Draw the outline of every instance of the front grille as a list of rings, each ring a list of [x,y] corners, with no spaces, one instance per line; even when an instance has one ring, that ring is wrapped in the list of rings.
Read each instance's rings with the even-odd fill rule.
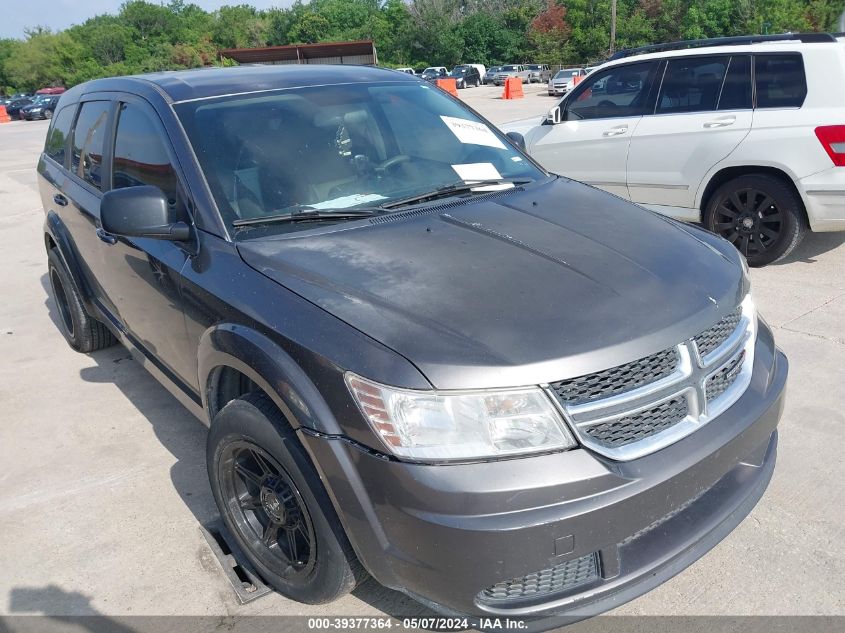
[[[623,460],[637,459],[679,440],[722,413],[733,402],[726,394],[742,391],[731,387],[741,382],[744,390],[750,380],[750,369],[745,360],[754,356],[754,340],[752,323],[744,317],[741,306],[701,333],[680,343],[676,346],[620,366],[550,384],[549,389],[584,445],[609,458]]]
[[[675,425],[686,417],[689,412],[686,397],[679,397],[638,413],[608,422],[584,428],[584,432],[601,444],[610,447],[619,447],[645,439]]]
[[[739,324],[741,317],[741,310],[738,309],[733,312],[722,319],[718,323],[694,338],[700,357],[704,358],[724,343],[736,329]]]
[[[598,558],[596,552],[564,562],[549,568],[543,569],[525,576],[500,582],[482,591],[479,596],[479,601],[489,603],[516,602],[536,598],[546,599],[555,594],[562,594],[580,586],[593,582],[599,578]]]
[[[606,370],[555,383],[551,386],[556,395],[566,404],[580,404],[626,392],[664,378],[672,374],[678,365],[677,353],[674,347],[642,359]]]
[[[706,384],[706,397],[708,402],[712,401],[726,392],[735,381],[741,372],[745,358],[745,352],[743,352],[709,378]]]

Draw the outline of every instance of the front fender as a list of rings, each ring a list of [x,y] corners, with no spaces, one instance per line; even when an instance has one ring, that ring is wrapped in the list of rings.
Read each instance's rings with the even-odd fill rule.
[[[199,343],[198,352],[198,372],[203,408],[209,416],[213,413],[209,401],[214,373],[220,367],[228,366],[244,374],[264,391],[280,409],[294,429],[305,428],[331,435],[342,435],[340,427],[326,402],[314,384],[302,369],[284,349],[265,335],[247,326],[222,322],[205,331]]]

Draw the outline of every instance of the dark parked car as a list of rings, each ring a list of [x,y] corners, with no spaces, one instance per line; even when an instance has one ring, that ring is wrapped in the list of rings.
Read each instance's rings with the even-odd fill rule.
[[[459,89],[470,87],[477,87],[482,84],[482,80],[479,71],[475,67],[467,65],[458,65],[450,72],[449,77],[456,78],[456,87]]]
[[[12,99],[5,107],[7,112],[11,119],[21,119],[21,109],[26,106],[32,103],[32,99],[25,98]]]
[[[524,616],[596,614],[644,593],[693,563],[740,523],[762,496],[774,468],[787,365],[763,319],[758,321],[742,256],[728,242],[584,185],[546,173],[519,149],[520,136],[507,136],[449,96],[409,76],[371,67],[302,65],[223,68],[97,80],[74,87],[61,97],[38,166],[50,282],[63,334],[73,348],[86,353],[121,341],[189,409],[210,425],[206,457],[212,492],[229,532],[266,582],[294,600],[327,602],[351,590],[366,573],[445,612]],[[161,526],[143,525],[151,548]]]
[[[30,104],[20,109],[21,119],[29,120],[42,119],[48,119],[52,118],[56,105],[59,99],[59,96],[39,96]]]

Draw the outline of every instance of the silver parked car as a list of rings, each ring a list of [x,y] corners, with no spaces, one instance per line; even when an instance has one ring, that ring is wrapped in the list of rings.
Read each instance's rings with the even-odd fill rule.
[[[493,83],[497,74],[501,71],[502,66],[491,66],[482,77],[482,84],[487,85]]]
[[[529,77],[530,71],[523,65],[512,64],[501,66],[499,72],[497,72],[494,78],[494,83],[498,86],[503,85],[506,79],[510,77],[517,77],[521,79],[523,84],[529,82]]]
[[[524,67],[529,71],[529,83],[537,82],[541,83],[547,82],[551,79],[552,73],[548,64],[528,64]]]
[[[548,95],[553,96],[564,95],[574,87],[576,78],[586,76],[589,72],[583,68],[570,68],[559,70],[548,82]]]

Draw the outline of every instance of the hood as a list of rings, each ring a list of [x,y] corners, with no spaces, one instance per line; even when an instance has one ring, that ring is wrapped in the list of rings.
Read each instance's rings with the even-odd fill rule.
[[[543,123],[545,116],[536,116],[528,118],[513,121],[502,124],[498,126],[501,131],[505,133],[510,132],[518,132],[525,136],[531,131],[535,129]]]
[[[740,260],[668,219],[585,185],[558,178],[548,182],[465,200],[281,236],[238,243],[238,249],[247,264],[411,360],[436,388],[452,389],[514,386],[552,382],[624,363],[667,348],[700,333],[736,307],[746,290]]]

